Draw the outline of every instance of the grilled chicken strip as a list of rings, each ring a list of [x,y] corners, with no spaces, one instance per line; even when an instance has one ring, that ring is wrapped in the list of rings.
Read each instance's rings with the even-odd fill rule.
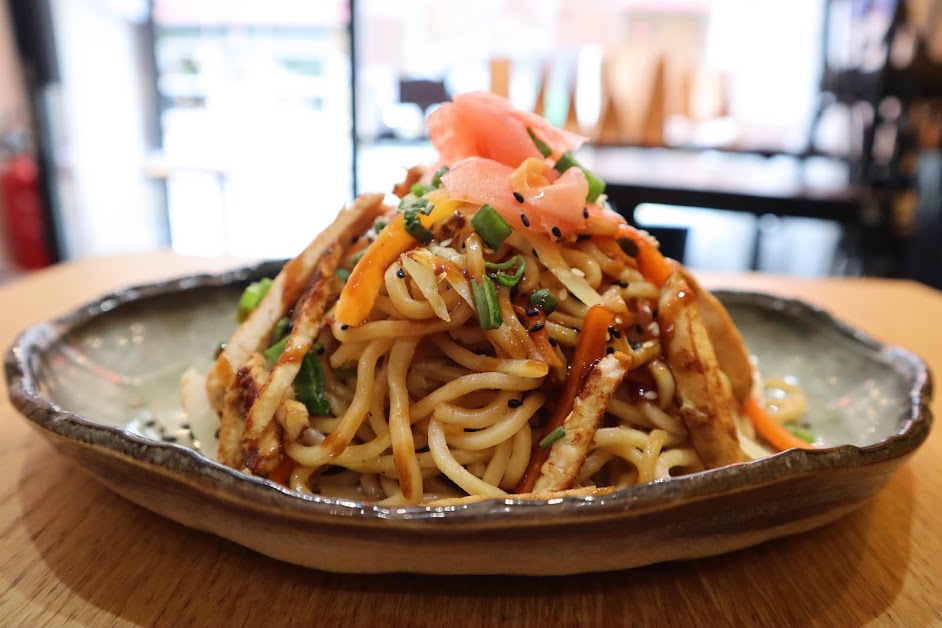
[[[674,377],[680,416],[688,430],[692,444],[706,467],[713,468],[745,460],[740,448],[733,414],[734,400],[724,385],[717,357],[696,303],[697,296],[681,275],[675,271],[664,285],[659,302],[659,318],[662,328],[662,346]]]
[[[245,458],[241,443],[244,422],[247,412],[269,375],[267,360],[259,353],[253,353],[237,371],[226,387],[220,420],[218,458],[221,463],[233,468],[240,469],[245,466]]]
[[[217,413],[221,413],[224,405],[224,394],[238,369],[252,353],[266,349],[275,325],[310,285],[312,276],[323,255],[333,244],[349,242],[352,236],[364,233],[372,223],[384,210],[382,194],[365,194],[356,198],[351,206],[342,210],[332,224],[312,241],[310,245],[296,257],[289,261],[274,280],[271,288],[259,305],[236,331],[208,374],[206,386],[210,404]]]
[[[534,493],[572,489],[611,399],[627,374],[631,361],[630,357],[618,351],[602,358],[589,373],[574,402],[573,409],[563,422],[564,436],[553,444],[549,456],[541,469],[541,474],[534,487]]]
[[[713,346],[720,369],[727,375],[735,398],[742,406],[751,397],[753,386],[753,370],[748,349],[739,331],[722,303],[711,293],[703,289],[688,270],[681,267],[684,280],[693,290],[697,298],[697,306],[710,340]]]

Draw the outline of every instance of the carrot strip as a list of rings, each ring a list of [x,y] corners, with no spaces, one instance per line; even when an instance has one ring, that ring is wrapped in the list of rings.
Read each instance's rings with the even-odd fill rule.
[[[651,242],[635,229],[627,225],[623,225],[619,228],[616,238],[628,237],[638,246],[638,253],[637,258],[640,271],[644,277],[659,288],[663,286],[670,274],[674,271],[674,267]]]
[[[268,479],[273,482],[286,486],[289,478],[296,465],[295,461],[289,457],[285,456],[276,468],[269,474]]]
[[[384,227],[353,269],[341,293],[336,306],[335,317],[340,322],[354,327],[366,322],[384,279],[385,270],[398,259],[400,255],[416,247],[420,243],[406,231],[403,222],[403,214],[399,213]],[[433,208],[429,216],[419,215],[422,226],[428,227],[452,213],[459,203],[445,197],[443,190],[430,193],[427,197]]]
[[[592,306],[586,314],[566,381],[559,397],[556,401],[554,413],[544,427],[540,438],[532,449],[529,463],[523,476],[514,489],[517,494],[531,492],[538,478],[542,467],[550,453],[549,448],[541,449],[538,443],[563,424],[572,409],[580,388],[592,368],[604,356],[607,340],[608,328],[614,321],[614,313],[607,307],[601,304]]]
[[[756,428],[757,432],[771,445],[780,451],[797,448],[804,449],[815,449],[815,446],[797,437],[790,432],[778,421],[768,413],[755,397],[750,397],[745,406],[746,413]]]
[[[525,327],[530,330],[537,326],[540,327],[539,331],[529,333],[536,349],[543,361],[553,368],[562,366],[563,362],[557,350],[550,344],[548,334],[545,329],[546,315],[541,309],[536,316],[528,316],[523,308],[519,306],[514,306],[514,309],[518,316],[523,317]]]

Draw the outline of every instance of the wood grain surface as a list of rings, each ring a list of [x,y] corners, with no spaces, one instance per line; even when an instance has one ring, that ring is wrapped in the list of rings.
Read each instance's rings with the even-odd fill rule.
[[[381,576],[332,575],[279,563],[221,539],[172,523],[115,496],[57,453],[10,406],[4,394],[0,408],[0,625],[140,625],[277,626],[300,625],[568,626],[653,625],[698,626],[925,626],[942,624],[942,432],[938,429],[883,491],[857,511],[818,530],[714,558],[658,565],[623,572],[550,578]],[[705,275],[707,286],[753,289],[803,298],[828,309],[877,338],[917,351],[935,369],[942,368],[942,294],[913,282],[862,279],[801,280],[757,275]],[[116,287],[194,272],[217,271],[239,264],[239,260],[188,258],[162,252],[64,264],[0,287],[0,345],[7,348],[22,328],[57,315]],[[939,394],[933,404],[935,417],[942,415]]]

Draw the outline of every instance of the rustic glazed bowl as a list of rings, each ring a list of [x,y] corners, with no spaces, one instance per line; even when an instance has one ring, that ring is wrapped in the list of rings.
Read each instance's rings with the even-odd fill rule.
[[[22,334],[6,355],[5,370],[11,401],[44,437],[120,495],[167,518],[226,538],[280,560],[336,572],[406,572],[452,574],[565,574],[621,569],[658,562],[719,554],[818,527],[852,510],[874,495],[925,439],[930,429],[930,374],[921,359],[903,349],[883,346],[806,303],[753,293],[719,293],[766,373],[797,376],[809,397],[808,419],[823,448],[812,451],[789,450],[760,460],[652,483],[602,497],[568,497],[539,502],[493,500],[453,507],[386,508],[334,499],[304,496],[222,466],[214,460],[216,424],[211,418],[185,417],[179,404],[179,377],[187,367],[208,368],[216,345],[235,329],[233,314],[240,289],[250,280],[276,274],[281,264],[270,263],[213,276],[195,276],[118,291]]]

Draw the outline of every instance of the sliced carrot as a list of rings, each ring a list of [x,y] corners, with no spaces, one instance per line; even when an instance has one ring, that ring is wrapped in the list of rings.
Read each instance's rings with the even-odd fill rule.
[[[662,287],[670,275],[674,271],[674,267],[667,258],[662,255],[658,248],[653,245],[651,241],[635,229],[624,224],[619,228],[616,238],[626,237],[632,240],[638,247],[637,259],[641,273],[646,279],[658,287]]]
[[[746,412],[759,434],[771,445],[780,451],[797,448],[804,449],[815,449],[815,446],[797,437],[790,432],[777,420],[768,413],[755,397],[751,397],[747,402],[745,408]]]
[[[546,318],[545,313],[541,310],[534,316],[528,316],[525,309],[519,306],[514,306],[514,309],[518,316],[524,319],[524,325],[529,330],[539,327],[539,331],[529,333],[536,349],[543,361],[553,368],[562,366],[563,362],[557,349],[553,347],[549,341],[549,337],[545,327]]]
[[[542,430],[541,440],[562,425],[571,411],[580,388],[594,365],[604,356],[609,326],[614,322],[614,313],[605,305],[593,305],[585,316],[568,375],[562,391],[556,402],[554,413]],[[517,494],[531,492],[538,478],[542,467],[550,453],[550,449],[540,449],[538,442],[533,447],[527,468],[523,476],[514,489]]]
[[[399,213],[384,227],[353,269],[339,297],[334,317],[342,323],[352,326],[357,326],[366,322],[384,279],[384,274],[388,267],[396,261],[400,255],[416,247],[420,243],[406,231],[403,222],[403,214]],[[423,226],[428,227],[451,214],[459,204],[445,196],[444,192],[440,190],[426,195],[433,207],[429,216],[419,215]]]
[[[295,461],[289,457],[285,456],[276,468],[269,474],[268,479],[273,482],[286,486],[289,478],[296,465]]]

